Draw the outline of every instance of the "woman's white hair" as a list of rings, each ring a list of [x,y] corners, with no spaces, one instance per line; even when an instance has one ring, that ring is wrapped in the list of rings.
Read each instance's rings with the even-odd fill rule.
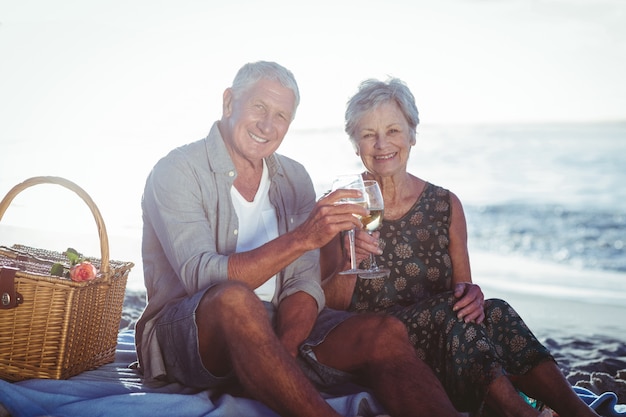
[[[356,131],[358,123],[364,114],[382,104],[389,102],[395,102],[399,107],[408,122],[411,136],[415,138],[417,125],[419,124],[419,114],[414,97],[407,85],[401,80],[397,78],[389,78],[388,80],[382,81],[375,79],[367,79],[360,84],[357,93],[351,97],[347,104],[345,115],[345,131],[353,143],[358,140]]]

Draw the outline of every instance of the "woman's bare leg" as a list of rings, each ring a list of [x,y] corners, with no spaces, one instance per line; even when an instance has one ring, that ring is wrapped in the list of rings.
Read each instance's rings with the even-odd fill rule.
[[[485,403],[499,415],[503,417],[535,417],[539,415],[539,411],[530,406],[519,394],[507,376],[503,375],[493,381],[489,387],[485,399]]]
[[[514,384],[528,395],[543,402],[555,411],[561,416],[576,417],[598,417],[598,414],[592,409],[581,399],[577,395],[556,364],[552,361],[545,361],[536,366],[525,375],[513,377]]]

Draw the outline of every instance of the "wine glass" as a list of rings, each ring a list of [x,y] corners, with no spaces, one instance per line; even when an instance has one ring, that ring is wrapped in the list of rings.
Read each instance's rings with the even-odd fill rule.
[[[358,204],[367,207],[367,196],[366,194],[363,180],[360,174],[349,174],[337,177],[332,184],[332,190],[343,189],[355,189],[361,191],[361,196],[357,198],[347,198],[339,200],[336,204]],[[357,267],[356,260],[355,237],[355,230],[351,228],[348,232],[349,240],[351,265],[350,269],[339,272],[340,275],[349,274],[356,274],[362,272],[367,272],[367,270],[359,269]]]
[[[361,218],[361,221],[365,230],[371,235],[374,231],[379,229],[382,225],[384,209],[384,202],[379,184],[373,180],[364,181],[365,190],[368,200],[369,216]],[[390,272],[388,269],[379,267],[376,263],[373,253],[370,253],[370,267],[365,272],[359,273],[359,277],[368,279],[381,278],[386,277]]]

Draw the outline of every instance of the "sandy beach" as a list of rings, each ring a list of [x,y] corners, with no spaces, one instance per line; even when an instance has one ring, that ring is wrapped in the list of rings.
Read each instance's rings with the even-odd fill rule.
[[[626,315],[626,309],[622,307],[558,299],[534,295],[530,296],[513,292],[491,291],[489,287],[482,287],[488,297],[493,296],[507,300],[520,314],[542,343],[550,349],[562,370],[572,385],[584,387],[598,394],[609,391],[615,392],[618,396],[620,404],[626,404],[626,337],[623,320]]]

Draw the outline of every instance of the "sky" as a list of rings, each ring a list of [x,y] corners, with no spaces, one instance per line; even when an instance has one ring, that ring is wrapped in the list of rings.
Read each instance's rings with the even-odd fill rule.
[[[288,0],[0,0],[0,186],[3,190],[33,175],[57,175],[76,181],[92,193],[106,184],[132,188],[133,204],[138,198],[146,175],[159,157],[174,147],[203,138],[221,114],[222,95],[243,63],[259,60],[275,60],[290,69],[298,80],[302,101],[290,131],[315,129],[341,138],[345,103],[363,79],[394,76],[406,81],[416,97],[422,125],[504,123],[625,121],[626,117],[626,0],[318,0],[311,2]],[[283,152],[305,146],[297,142],[284,141]],[[345,147],[329,151],[354,156],[346,141]]]
[[[275,60],[290,69],[298,80],[302,101],[291,129],[315,129],[341,137],[345,104],[363,79],[394,76],[406,81],[416,97],[422,125],[456,124],[626,121],[626,0],[318,0],[306,2],[291,0],[0,0],[0,194],[32,175],[58,175],[77,182],[95,199],[110,229],[127,230],[137,239],[136,225],[140,224],[139,202],[145,177],[155,162],[171,148],[203,138],[221,114],[222,95],[243,63],[259,60]],[[36,229],[43,224],[61,227],[67,235],[68,224],[59,222],[55,208],[63,210],[69,205],[78,212],[66,223],[86,225],[85,232],[91,231],[91,219],[77,220],[83,208],[53,192],[42,200],[39,193],[7,212],[3,225],[19,216]],[[354,156],[346,140],[343,148],[320,149],[321,155],[330,152],[342,161],[342,154]],[[305,148],[308,157],[317,143],[282,145]],[[35,246],[58,247],[21,241]]]
[[[619,0],[442,0],[330,1],[180,0],[0,0],[0,142],[46,137],[80,138],[95,133],[200,137],[221,114],[221,95],[242,63],[263,59],[277,61],[293,71],[300,85],[302,102],[292,128],[322,128],[342,125],[345,102],[364,78],[395,76],[405,80],[415,95],[423,123],[477,123],[610,121],[626,119],[626,2]]]

